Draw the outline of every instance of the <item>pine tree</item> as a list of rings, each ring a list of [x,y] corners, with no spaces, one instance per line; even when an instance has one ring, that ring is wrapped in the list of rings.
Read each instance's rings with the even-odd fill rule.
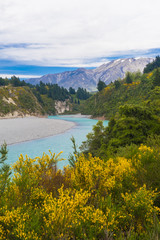
[[[121,85],[121,83],[117,80],[115,80],[114,85],[115,85],[115,89],[119,89]]]
[[[156,86],[160,86],[160,70],[157,68],[155,71],[153,81],[153,85]]]
[[[106,86],[106,84],[102,81],[100,79],[97,85],[97,87],[98,91],[102,91]]]
[[[126,82],[127,84],[131,84],[132,83],[132,79],[131,74],[130,72],[127,72],[126,77]]]

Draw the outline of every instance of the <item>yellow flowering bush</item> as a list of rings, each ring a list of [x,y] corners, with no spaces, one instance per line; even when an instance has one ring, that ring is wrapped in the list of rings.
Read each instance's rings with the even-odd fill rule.
[[[153,76],[153,71],[149,73],[148,72],[147,77],[148,79]]]
[[[14,164],[12,168],[14,172],[12,182],[9,187],[9,191],[7,192],[8,200],[10,203],[12,199],[13,200],[12,204],[15,206],[19,206],[29,200],[30,200],[30,196],[31,196],[34,189],[39,187],[49,192],[52,191],[56,196],[57,192],[57,190],[60,186],[61,188],[62,182],[65,186],[65,178],[62,173],[62,171],[57,169],[57,164],[56,166],[60,154],[56,155],[50,152],[50,155],[44,154],[41,158],[39,157],[34,158],[36,159],[32,159],[27,156],[25,158],[21,155],[18,161]],[[15,201],[15,205],[14,204]]]
[[[145,185],[141,187],[136,191],[132,193],[128,193],[122,194],[122,196],[124,200],[124,204],[121,209],[120,213],[121,219],[123,219],[123,224],[120,220],[121,226],[125,226],[125,230],[134,230],[139,233],[143,233],[145,231],[146,227],[153,227],[154,222],[153,221],[154,217],[158,214],[159,214],[160,210],[159,208],[154,206],[154,200],[157,195],[157,193],[151,190],[147,190]]]
[[[115,159],[110,159],[106,162],[105,162],[101,159],[97,157],[93,157],[90,153],[87,158],[83,155],[80,156],[77,163],[75,168],[72,172],[71,178],[74,186],[75,187],[79,189],[83,188],[84,189],[90,191],[94,190],[104,195],[105,194],[109,195],[111,193],[115,193],[117,196],[116,192],[126,191],[127,189],[132,188],[137,185],[136,184],[136,180],[134,176],[135,174],[135,170],[133,166],[131,161],[122,157],[118,157]],[[124,190],[122,189],[125,188]]]
[[[74,236],[79,237],[76,239],[92,239],[100,234],[101,234],[106,222],[106,218],[103,212],[99,209],[95,209],[93,205],[88,205],[89,198],[91,197],[91,193],[82,190],[78,191],[74,190],[74,191],[69,189],[64,191],[62,187],[59,191],[59,198],[52,198],[52,194],[45,199],[43,209],[42,209],[44,216],[44,222],[46,231],[48,235],[48,239],[59,239],[63,236],[64,239],[70,239]]]
[[[146,236],[148,229],[154,228],[154,218],[159,214],[159,208],[154,206],[154,200],[159,194],[143,185],[146,175],[148,168],[144,165],[157,160],[160,152],[155,153],[153,149],[142,144],[131,157],[116,156],[105,161],[98,157],[94,157],[90,154],[87,156],[81,155],[78,157],[74,167],[66,167],[62,170],[58,170],[56,164],[59,160],[59,156],[51,153],[49,155],[45,154],[40,158],[31,159],[27,155],[25,158],[21,155],[18,161],[12,167],[14,173],[1,198],[0,209],[0,239],[31,240],[53,240],[82,239],[86,240],[101,239],[120,239],[121,234],[128,236],[133,231],[136,235],[136,239],[143,239],[142,236]]]
[[[135,81],[137,82],[128,83],[124,83],[123,85],[128,87],[135,86],[141,83],[139,82],[141,81]]]
[[[141,144],[141,146],[139,148],[140,151],[144,153],[149,152],[153,153],[153,149],[152,149],[149,147],[145,145]]]
[[[23,208],[19,207],[20,208],[14,208],[11,210],[9,210],[6,208],[3,209],[4,214],[0,216],[0,230],[1,232],[0,239],[5,239],[3,240],[10,239],[14,239],[37,240],[42,239],[40,236],[39,238],[37,234],[34,230],[33,225],[31,229],[28,228],[31,223],[31,214],[30,216],[28,212],[25,212]],[[4,211],[5,209],[5,213]]]

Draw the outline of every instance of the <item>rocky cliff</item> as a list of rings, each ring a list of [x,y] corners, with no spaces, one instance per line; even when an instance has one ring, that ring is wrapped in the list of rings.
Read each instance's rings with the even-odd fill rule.
[[[62,114],[66,112],[71,110],[71,108],[69,104],[69,101],[65,100],[67,101],[62,102],[64,101],[55,101],[55,104],[56,114]]]

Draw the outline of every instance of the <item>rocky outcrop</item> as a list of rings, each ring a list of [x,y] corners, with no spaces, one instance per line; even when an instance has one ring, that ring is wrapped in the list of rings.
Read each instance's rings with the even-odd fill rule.
[[[56,114],[62,114],[67,111],[68,111],[72,110],[70,108],[69,102],[67,100],[65,101],[55,101],[55,104]]]

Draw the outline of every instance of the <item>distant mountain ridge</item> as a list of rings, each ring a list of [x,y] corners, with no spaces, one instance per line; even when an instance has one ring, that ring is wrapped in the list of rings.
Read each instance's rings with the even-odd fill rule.
[[[142,72],[144,68],[146,65],[154,60],[154,58],[128,58],[124,59],[118,59],[102,65],[94,69],[90,69],[80,68],[73,71],[68,71],[60,73],[52,74],[48,74],[43,76],[39,78],[31,78],[25,81],[32,84],[39,84],[40,81],[47,83],[57,84],[64,87],[68,89],[70,87],[77,89],[79,88],[77,87],[85,88],[90,91],[91,91],[95,90],[99,79],[103,81],[107,84],[108,84],[112,81],[114,81],[119,78],[123,78],[124,77],[126,72],[134,72],[139,70]]]

